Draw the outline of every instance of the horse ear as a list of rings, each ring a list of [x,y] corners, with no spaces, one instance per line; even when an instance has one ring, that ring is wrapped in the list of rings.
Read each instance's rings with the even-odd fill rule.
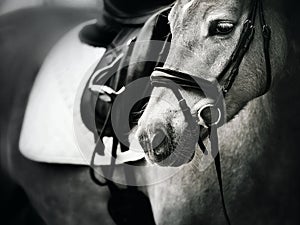
[[[138,78],[150,76],[154,69],[157,63],[155,59],[158,59],[161,51],[164,45],[164,42],[170,33],[170,27],[168,21],[168,14],[170,13],[171,7],[169,7],[157,13],[151,17],[149,19],[145,24],[141,30],[138,36],[133,50],[128,69],[127,80],[127,84]]]

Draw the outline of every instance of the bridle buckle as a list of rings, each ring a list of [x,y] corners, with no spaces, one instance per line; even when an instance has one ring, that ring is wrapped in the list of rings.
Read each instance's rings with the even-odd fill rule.
[[[197,114],[199,122],[198,123],[206,128],[212,127],[213,126],[217,126],[220,122],[222,118],[222,114],[220,108],[215,106],[215,105],[210,103],[203,106],[198,110]],[[209,108],[210,112],[212,109],[216,110],[217,114],[217,116],[215,119],[213,114],[212,116],[212,111],[211,114],[212,121],[209,123],[203,119],[203,116],[201,115],[205,109],[206,109]]]
[[[262,33],[264,37],[265,38],[269,40],[271,37],[271,29],[269,25],[265,24],[264,24],[262,28]]]

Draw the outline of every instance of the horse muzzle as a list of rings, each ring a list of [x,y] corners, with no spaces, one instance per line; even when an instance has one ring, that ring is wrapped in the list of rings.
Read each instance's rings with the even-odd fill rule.
[[[162,125],[158,125],[156,129],[152,132],[153,131],[139,131],[138,137],[140,144],[142,147],[148,158],[152,163],[161,164],[167,164],[167,162],[162,162],[164,161],[168,161],[168,157],[171,155],[172,151],[174,148],[174,144],[172,139],[168,133],[168,131]]]

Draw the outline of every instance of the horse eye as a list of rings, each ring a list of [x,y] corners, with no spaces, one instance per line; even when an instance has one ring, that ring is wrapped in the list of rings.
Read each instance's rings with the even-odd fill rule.
[[[232,32],[234,28],[234,24],[232,22],[226,21],[218,21],[213,24],[212,25],[210,30],[210,34],[213,35],[226,35]]]

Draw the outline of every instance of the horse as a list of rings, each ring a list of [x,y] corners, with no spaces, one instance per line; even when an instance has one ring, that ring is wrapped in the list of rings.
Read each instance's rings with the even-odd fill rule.
[[[297,224],[298,195],[297,170],[297,141],[298,129],[293,125],[297,120],[296,96],[298,96],[297,85],[298,79],[293,76],[288,77],[284,69],[287,64],[288,42],[283,18],[279,12],[281,6],[264,0],[264,12],[265,18],[272,31],[270,50],[272,77],[272,88],[266,92],[267,77],[264,56],[262,35],[258,18],[255,23],[256,31],[252,41],[239,66],[239,72],[232,86],[224,98],[224,110],[226,114],[218,128],[219,144],[225,201],[227,210],[232,224]],[[172,88],[161,86],[153,88],[150,98],[136,127],[132,129],[131,137],[137,139],[145,150],[149,162],[159,164],[148,168],[134,171],[137,181],[146,184],[138,187],[150,200],[156,224],[225,224],[217,177],[211,157],[205,155],[196,145],[199,132],[208,152],[211,152],[208,138],[198,130],[189,129],[191,121],[186,120]],[[1,114],[1,165],[14,181],[23,188],[37,211],[47,224],[116,224],[107,212],[107,204],[110,194],[108,188],[96,186],[90,178],[88,166],[36,162],[23,156],[19,149],[19,139],[27,102],[34,78],[39,69],[38,65],[43,63],[44,54],[36,54],[36,57],[21,57],[20,52],[14,59],[19,57],[21,65],[25,65],[25,69],[18,68],[11,73],[18,75],[22,72],[24,76],[19,82],[7,81],[2,93],[10,94],[15,92],[10,101],[2,98],[1,105],[6,107],[8,113]],[[189,1],[177,0],[168,16],[172,35],[171,44],[163,68],[178,71],[182,74],[189,74],[210,82],[214,81],[221,72],[237,44],[243,29],[243,22],[247,20],[253,1],[243,0]],[[64,41],[58,51],[52,52],[52,58],[66,59],[77,55],[83,44],[78,41],[78,30],[70,34],[74,40],[67,45]],[[178,86],[189,108],[201,103],[213,103],[211,99],[207,102],[205,96],[197,91],[182,89]],[[130,61],[136,62],[146,46],[143,42],[133,48]],[[149,72],[139,65],[128,68],[128,76],[142,75]],[[160,182],[151,183],[161,173],[176,170],[173,176]],[[175,151],[176,157],[169,161],[164,159],[171,155],[167,142],[181,146]],[[148,140],[152,140],[159,139],[157,154],[151,149],[147,149]],[[123,165],[117,165],[114,172],[120,180],[124,180]],[[135,42],[149,38],[144,28]],[[81,57],[74,57],[68,67],[81,63]],[[152,74],[165,74],[167,70],[155,70]],[[21,60],[25,58],[34,62],[25,64]],[[2,64],[2,70],[7,74],[8,69]],[[173,139],[165,142],[165,136]],[[99,56],[94,56],[94,60],[99,60]],[[131,164],[144,164],[139,161]],[[154,16],[145,26],[153,21]],[[161,130],[164,135],[161,140]]]

